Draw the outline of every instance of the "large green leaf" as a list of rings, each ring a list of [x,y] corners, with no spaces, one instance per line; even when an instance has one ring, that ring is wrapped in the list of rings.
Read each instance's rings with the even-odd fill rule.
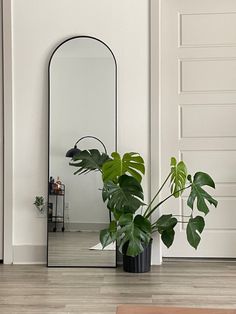
[[[167,229],[163,231],[161,235],[161,238],[163,242],[166,246],[168,248],[173,244],[175,233],[174,229]]]
[[[207,174],[202,172],[198,172],[194,175],[193,182],[190,176],[188,176],[188,180],[190,181],[192,185],[191,188],[191,192],[189,196],[187,201],[187,205],[193,210],[195,200],[197,200],[197,209],[202,212],[206,214],[208,214],[209,210],[208,206],[206,202],[207,201],[211,204],[212,204],[216,207],[218,202],[201,187],[204,186],[208,186],[214,188],[215,188],[215,184],[211,177]]]
[[[116,241],[117,224],[114,220],[110,222],[109,228],[101,230],[100,233],[100,241],[102,245],[103,249],[104,248],[111,243],[115,241]]]
[[[199,216],[194,217],[196,218],[190,218],[188,223],[186,231],[187,235],[187,239],[190,245],[196,249],[197,249],[199,243],[201,239],[200,235],[202,232],[205,226],[205,222],[203,217]]]
[[[143,201],[143,191],[141,186],[139,182],[134,178],[130,176],[126,175],[122,175],[118,180],[117,184],[111,181],[107,181],[104,183],[103,192],[102,194],[104,202],[107,201],[107,205],[109,209],[113,209],[117,212],[128,213],[133,213],[143,204],[142,199]]]
[[[143,158],[137,153],[132,152],[124,154],[123,158],[121,160],[121,156],[116,152],[111,153],[112,159],[107,161],[103,166],[102,168],[103,176],[103,181],[114,181],[120,176],[124,174],[128,173],[135,178],[139,182],[141,182],[142,178],[141,174],[145,174],[145,169],[144,162]]]
[[[153,230],[156,231],[156,230],[161,234],[161,238],[164,244],[169,248],[172,244],[174,240],[175,233],[174,228],[176,225],[178,221],[177,220],[172,214],[167,214],[169,215],[162,215],[156,222],[153,226]]]
[[[165,230],[169,229],[173,229],[177,223],[177,219],[171,214],[167,214],[169,215],[162,215],[156,222],[154,226],[154,227],[160,234]]]
[[[133,214],[131,213],[125,213],[127,214],[122,214],[119,219],[119,224],[122,228],[123,227],[130,224],[133,220]]]
[[[106,161],[110,159],[108,155],[104,153],[100,153],[97,149],[92,149],[90,150],[85,150],[81,151],[73,157],[73,161],[68,164],[72,166],[80,168],[73,174],[79,174],[87,173],[91,171],[101,170],[103,165]]]
[[[183,161],[180,161],[179,164],[173,156],[171,159],[171,193],[175,194],[174,195],[174,197],[178,198],[182,193],[186,183],[187,174],[187,170],[186,166]]]
[[[133,220],[130,214],[125,214],[124,217],[121,216],[120,220],[122,220],[121,227],[117,232],[117,238],[118,242],[119,250],[122,254],[126,254],[128,256],[135,256],[139,254],[143,251],[145,246],[147,246],[151,238],[151,224],[149,220],[140,215],[135,216]],[[124,220],[126,222],[124,225]]]

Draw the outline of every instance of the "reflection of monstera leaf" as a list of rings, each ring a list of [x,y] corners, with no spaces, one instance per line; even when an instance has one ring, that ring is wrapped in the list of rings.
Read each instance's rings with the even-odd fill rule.
[[[190,245],[196,249],[197,249],[199,243],[201,239],[200,235],[202,232],[204,228],[205,224],[204,218],[200,216],[198,216],[194,218],[190,218],[188,223],[186,231],[187,235],[187,239]]]
[[[110,222],[109,228],[101,230],[100,233],[100,241],[102,245],[103,249],[104,248],[111,243],[115,241],[116,241],[116,237],[117,227],[116,220],[115,222],[114,220]]]
[[[117,232],[117,240],[120,252],[129,256],[135,256],[143,251],[144,247],[148,245],[151,238],[151,224],[149,220],[140,215],[135,216],[134,220],[132,214],[125,214],[120,217],[119,223],[121,227]]]
[[[142,199],[143,201],[143,191],[141,186],[139,182],[134,178],[126,175],[122,175],[118,180],[117,184],[111,181],[105,181],[103,189],[103,198],[104,202],[108,200],[107,205],[109,209],[113,209],[119,212],[128,212],[133,213],[143,204]]]
[[[105,163],[102,168],[103,174],[103,181],[114,181],[120,176],[124,174],[128,173],[132,176],[137,179],[138,182],[141,182],[142,178],[141,174],[145,173],[144,159],[137,153],[132,153],[134,152],[124,154],[123,158],[121,160],[121,156],[116,152],[113,152],[111,155],[113,159],[110,160]]]
[[[198,172],[194,175],[193,182],[192,181],[191,176],[188,176],[188,180],[192,183],[191,190],[191,192],[189,196],[187,201],[187,205],[193,210],[195,199],[197,200],[197,209],[202,212],[206,214],[210,211],[206,203],[207,200],[210,204],[212,204],[216,207],[218,202],[209,195],[202,187],[202,186],[206,186],[205,185],[210,187],[215,188],[215,184],[211,177],[207,174],[202,172]]]
[[[182,193],[184,191],[180,191],[185,187],[187,175],[187,169],[183,161],[181,161],[177,164],[176,160],[173,156],[171,159],[171,193],[175,194],[174,195],[174,197],[178,198]]]
[[[92,150],[87,150],[81,151],[73,157],[73,161],[69,163],[72,167],[73,166],[80,168],[73,174],[79,174],[87,173],[91,171],[101,170],[101,169],[103,165],[109,158],[105,153],[101,153],[96,149],[90,149]]]

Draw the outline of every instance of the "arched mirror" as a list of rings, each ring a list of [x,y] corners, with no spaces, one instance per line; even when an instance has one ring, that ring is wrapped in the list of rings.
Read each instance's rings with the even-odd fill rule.
[[[82,36],[68,39],[56,48],[51,57],[49,64],[49,165],[48,178],[49,182],[48,203],[48,266],[116,267],[116,249],[113,244],[106,250],[102,250],[99,240],[99,231],[107,226],[110,220],[108,210],[102,200],[101,194],[102,182],[100,174],[94,173],[78,176],[73,173],[77,170],[69,165],[70,158],[66,157],[67,151],[77,143],[81,150],[96,148],[102,152],[106,148],[109,154],[116,149],[117,142],[116,137],[116,74],[117,70],[114,56],[111,50],[104,42],[92,37]]]

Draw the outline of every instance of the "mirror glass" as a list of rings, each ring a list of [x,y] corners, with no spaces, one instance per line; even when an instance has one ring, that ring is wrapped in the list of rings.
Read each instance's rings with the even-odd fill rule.
[[[69,166],[70,158],[66,158],[66,153],[81,137],[90,136],[79,141],[78,148],[82,150],[95,148],[103,153],[104,147],[95,137],[103,142],[109,154],[116,149],[116,63],[112,52],[104,43],[97,39],[83,36],[70,39],[61,44],[54,52],[51,58],[49,66],[49,170],[48,177],[49,181],[48,204],[48,266],[116,267],[116,252],[115,245],[110,245],[106,251],[101,249],[99,238],[99,231],[108,226],[110,220],[108,210],[103,202],[101,193],[102,181],[100,173],[94,172],[84,175],[74,175],[76,168]]]

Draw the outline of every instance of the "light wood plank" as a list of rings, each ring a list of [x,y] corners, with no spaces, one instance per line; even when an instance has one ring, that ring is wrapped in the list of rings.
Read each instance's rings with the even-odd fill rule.
[[[122,268],[113,269],[91,268],[47,268],[43,266],[29,265],[0,265],[0,313],[9,314],[17,313],[64,314],[72,313],[93,314],[97,313],[115,314],[117,306],[123,304],[136,304],[166,306],[182,307],[215,308],[236,309],[236,262],[212,262],[168,261],[161,266],[153,266],[151,272],[142,274],[133,274],[123,272]]]

